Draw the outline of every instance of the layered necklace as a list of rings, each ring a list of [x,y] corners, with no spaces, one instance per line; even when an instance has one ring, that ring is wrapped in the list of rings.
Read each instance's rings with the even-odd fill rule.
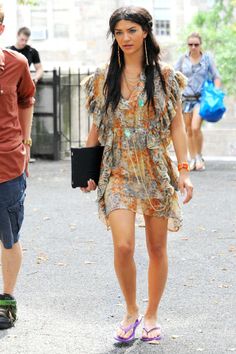
[[[136,87],[137,87],[137,85],[140,80],[140,75],[139,75],[135,77],[127,77],[126,73],[124,72],[123,71],[123,76],[125,84],[127,88],[131,95],[133,91]]]
[[[123,75],[125,85],[129,92],[129,97],[131,96],[133,92],[137,87],[140,81],[140,74],[137,76],[130,76],[128,77],[124,70]],[[140,97],[138,100],[138,103],[139,107],[143,107],[144,106],[144,102],[143,98]]]

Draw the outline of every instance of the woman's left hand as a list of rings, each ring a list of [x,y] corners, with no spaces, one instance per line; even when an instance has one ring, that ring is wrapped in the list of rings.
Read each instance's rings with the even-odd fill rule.
[[[82,187],[80,188],[82,192],[87,193],[88,193],[96,189],[97,187],[96,183],[93,181],[95,180],[89,179],[87,183],[87,187]]]
[[[182,196],[183,195],[185,194],[185,199],[184,197],[183,204],[189,203],[188,202],[192,199],[193,193],[193,186],[190,179],[189,174],[189,172],[185,170],[181,170],[180,173],[178,182],[178,186]]]

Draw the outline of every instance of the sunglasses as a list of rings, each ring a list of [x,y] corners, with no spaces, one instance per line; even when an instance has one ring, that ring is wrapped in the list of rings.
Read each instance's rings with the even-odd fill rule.
[[[197,43],[188,43],[188,46],[193,47],[193,46],[197,47],[201,44]]]

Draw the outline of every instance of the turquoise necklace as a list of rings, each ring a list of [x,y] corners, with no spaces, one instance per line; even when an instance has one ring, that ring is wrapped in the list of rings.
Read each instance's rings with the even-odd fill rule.
[[[138,98],[138,107],[142,107],[140,108],[144,107],[145,103],[144,100],[143,93],[140,93],[140,96]],[[125,136],[128,138],[130,138],[132,134],[132,133],[129,128],[125,128],[124,131]]]
[[[138,107],[144,107],[144,100],[142,96],[142,93],[140,93],[140,96],[138,98]],[[129,90],[131,96],[132,94],[132,93],[135,88],[132,90],[130,89],[128,81],[126,76],[125,73],[123,75],[128,91]],[[129,129],[125,128],[124,133],[127,138],[130,138],[131,136],[131,131]],[[136,86],[137,88],[137,83]]]
[[[138,106],[140,107],[144,107],[144,101],[142,97],[139,97],[138,102]]]

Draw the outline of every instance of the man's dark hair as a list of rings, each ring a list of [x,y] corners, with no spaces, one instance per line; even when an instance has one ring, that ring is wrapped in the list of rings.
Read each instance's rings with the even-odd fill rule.
[[[2,24],[4,20],[4,11],[2,6],[1,5],[0,3],[0,24]]]
[[[23,34],[28,37],[30,37],[31,33],[30,29],[26,27],[22,27],[18,30],[17,34],[18,36],[22,34]]]

